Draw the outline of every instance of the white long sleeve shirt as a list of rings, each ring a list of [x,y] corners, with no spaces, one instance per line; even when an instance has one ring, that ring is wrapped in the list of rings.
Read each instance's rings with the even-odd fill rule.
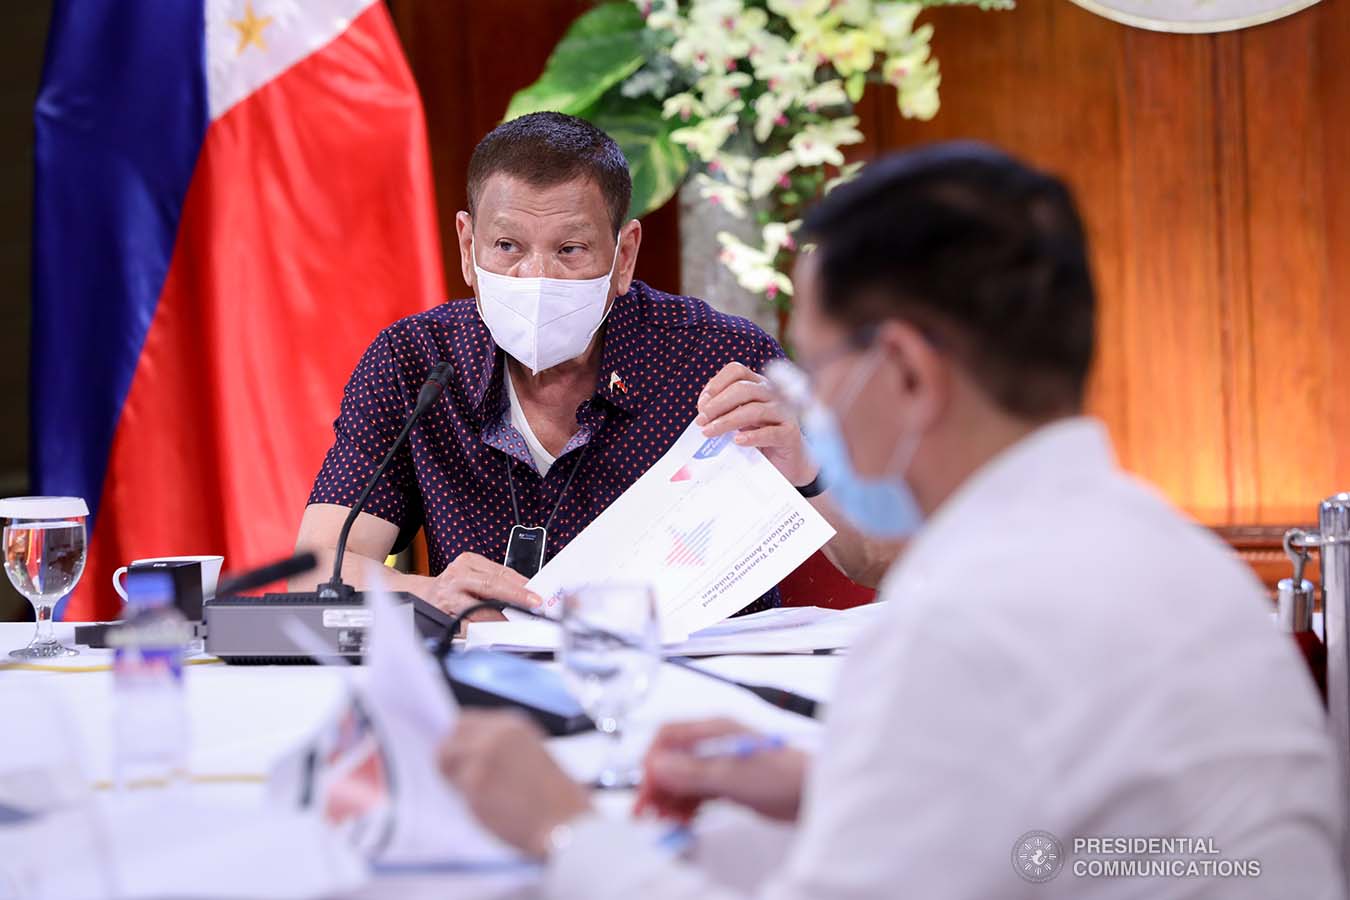
[[[849,652],[828,711],[822,748],[809,773],[796,836],[785,863],[753,896],[775,900],[1099,898],[1343,898],[1344,874],[1338,852],[1343,796],[1322,709],[1292,641],[1274,629],[1259,583],[1222,544],[1116,468],[1103,428],[1089,419],[1047,425],[991,461],[943,505],[885,580],[886,621]],[[569,844],[549,862],[545,893],[551,897],[728,900],[740,896],[649,845],[620,822],[591,819],[577,824]],[[1075,839],[1208,838],[1195,856],[1176,843],[1149,856],[1091,851]],[[1035,830],[1059,840],[1058,875],[1035,884],[1018,872],[1045,878],[1053,844],[1020,841]],[[1120,874],[1141,859],[1171,873],[1240,871],[1227,877]]]

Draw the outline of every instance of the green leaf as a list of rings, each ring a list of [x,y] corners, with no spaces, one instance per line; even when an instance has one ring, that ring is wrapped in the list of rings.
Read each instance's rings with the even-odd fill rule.
[[[845,84],[845,88],[847,95],[852,102],[856,104],[861,100],[866,87],[866,72],[856,72],[848,77]]]
[[[610,135],[620,146],[628,160],[633,186],[629,217],[639,218],[665,204],[679,188],[689,170],[690,158],[685,148],[670,139],[670,134],[684,124],[677,119],[667,120],[662,118],[659,104],[649,99],[642,101],[608,99],[582,116]]]
[[[645,60],[644,43],[644,19],[632,2],[609,2],[579,16],[548,59],[543,73],[535,83],[516,93],[510,102],[504,119],[509,120],[532,112],[550,110],[579,115],[596,103],[605,92],[640,68]]]

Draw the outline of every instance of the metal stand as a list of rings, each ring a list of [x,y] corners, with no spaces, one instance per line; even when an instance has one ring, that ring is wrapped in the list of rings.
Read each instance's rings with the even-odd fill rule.
[[[1327,690],[1329,729],[1337,747],[1343,780],[1342,791],[1350,790],[1350,630],[1347,623],[1347,614],[1350,610],[1350,493],[1340,493],[1324,499],[1319,508],[1319,532],[1314,534],[1295,529],[1286,534],[1286,546],[1307,551],[1315,548],[1320,553],[1324,631],[1327,656]],[[1296,562],[1295,586],[1301,586],[1301,564]],[[1350,857],[1350,833],[1346,833],[1343,850]]]

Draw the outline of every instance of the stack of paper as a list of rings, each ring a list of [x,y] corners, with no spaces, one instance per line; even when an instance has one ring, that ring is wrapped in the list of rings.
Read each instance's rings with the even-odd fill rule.
[[[688,639],[665,642],[662,650],[666,656],[705,656],[735,654],[806,653],[847,649],[864,629],[876,620],[884,608],[880,603],[843,610],[834,610],[815,607],[785,607],[725,620],[694,633]],[[468,646],[515,652],[544,652],[558,650],[562,626],[553,622],[527,619],[522,621],[478,622],[469,625],[466,638]]]

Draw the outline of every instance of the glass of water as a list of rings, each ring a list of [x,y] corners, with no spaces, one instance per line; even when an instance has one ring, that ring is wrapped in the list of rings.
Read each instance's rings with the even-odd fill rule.
[[[602,733],[612,738],[606,765],[597,778],[597,786],[605,788],[631,788],[639,782],[636,762],[622,757],[623,724],[629,712],[648,694],[661,662],[660,632],[653,591],[646,585],[603,584],[583,587],[563,595],[560,655],[565,680],[571,692]]]
[[[86,524],[88,509],[84,500],[76,497],[20,497],[0,499],[0,519],[4,520],[3,534],[4,568],[14,588],[31,602],[35,608],[37,625],[34,637],[27,647],[11,651],[9,656],[21,659],[43,659],[75,655],[79,652],[60,643],[54,635],[52,621],[55,604],[75,588],[85,568],[87,543]]]

